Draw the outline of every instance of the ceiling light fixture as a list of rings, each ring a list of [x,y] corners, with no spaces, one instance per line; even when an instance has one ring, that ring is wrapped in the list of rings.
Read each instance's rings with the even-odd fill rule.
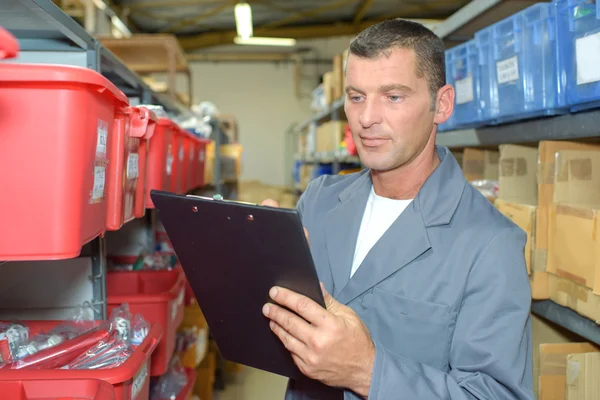
[[[293,46],[296,44],[296,40],[292,38],[283,38],[261,37],[252,37],[248,38],[236,37],[234,39],[234,43],[240,45],[251,45],[274,46]]]
[[[251,6],[247,3],[241,2],[236,4],[234,10],[236,25],[237,35],[243,39],[247,39],[253,36],[253,30],[252,13]]]

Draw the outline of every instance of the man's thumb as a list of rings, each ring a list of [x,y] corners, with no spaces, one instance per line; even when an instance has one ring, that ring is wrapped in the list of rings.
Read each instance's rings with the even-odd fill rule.
[[[278,202],[272,199],[265,199],[261,204],[261,206],[266,206],[270,207],[279,208],[280,206]]]
[[[338,304],[339,304],[327,291],[324,286],[322,282],[320,284],[323,296],[325,303],[327,309],[331,311],[331,308],[334,307]]]

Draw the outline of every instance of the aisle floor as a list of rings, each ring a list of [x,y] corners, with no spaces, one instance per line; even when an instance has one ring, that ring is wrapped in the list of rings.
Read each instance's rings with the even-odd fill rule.
[[[245,367],[233,381],[228,382],[224,391],[216,391],[213,400],[283,400],[287,383],[287,378],[247,367]]]

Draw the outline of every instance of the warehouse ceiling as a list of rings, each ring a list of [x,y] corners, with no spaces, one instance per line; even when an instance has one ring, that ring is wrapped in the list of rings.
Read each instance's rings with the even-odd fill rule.
[[[467,0],[245,0],[251,4],[255,35],[271,37],[292,37],[298,39],[305,39],[355,34],[373,23],[387,19],[396,18],[441,20],[446,18],[466,4]],[[142,33],[175,33],[181,40],[182,46],[188,51],[231,43],[235,34],[234,6],[238,0],[113,0],[113,4],[120,10],[120,15],[127,15],[128,21]]]

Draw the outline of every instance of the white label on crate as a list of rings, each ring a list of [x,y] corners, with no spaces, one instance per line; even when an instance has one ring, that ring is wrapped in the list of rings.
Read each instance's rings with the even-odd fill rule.
[[[459,80],[455,81],[456,97],[456,104],[465,104],[473,101],[474,99],[473,80],[472,76],[467,76],[469,77]]]
[[[130,180],[138,178],[139,174],[139,155],[136,153],[130,153],[128,157],[127,166],[127,170],[126,175],[128,180]]]
[[[147,380],[148,376],[149,365],[149,361],[146,361],[141,368],[134,377],[133,379],[131,391],[131,400],[135,400],[143,388]]]
[[[198,155],[198,158],[200,162],[204,162],[205,158],[205,154],[204,150],[201,150]]]
[[[178,311],[180,307],[183,303],[185,298],[185,289],[182,288],[179,293],[176,299],[173,300],[172,305],[171,316],[171,320],[174,321],[177,315]]]
[[[519,77],[518,58],[519,57],[515,56],[508,59],[500,61],[496,63],[497,71],[498,83],[501,84],[517,81]]]
[[[105,178],[105,167],[99,166],[94,167],[94,179],[92,193],[92,201],[96,201],[104,198]]]
[[[106,155],[107,151],[108,122],[98,120],[97,132],[97,137],[96,156],[102,155]]]
[[[182,144],[179,149],[179,161],[183,161],[184,159],[184,148]]]
[[[172,145],[169,144],[167,152],[166,165],[166,172],[168,176],[171,176],[174,159],[172,152]]]
[[[577,85],[587,84],[600,81],[600,33],[596,33],[576,40],[576,59],[577,81]]]

